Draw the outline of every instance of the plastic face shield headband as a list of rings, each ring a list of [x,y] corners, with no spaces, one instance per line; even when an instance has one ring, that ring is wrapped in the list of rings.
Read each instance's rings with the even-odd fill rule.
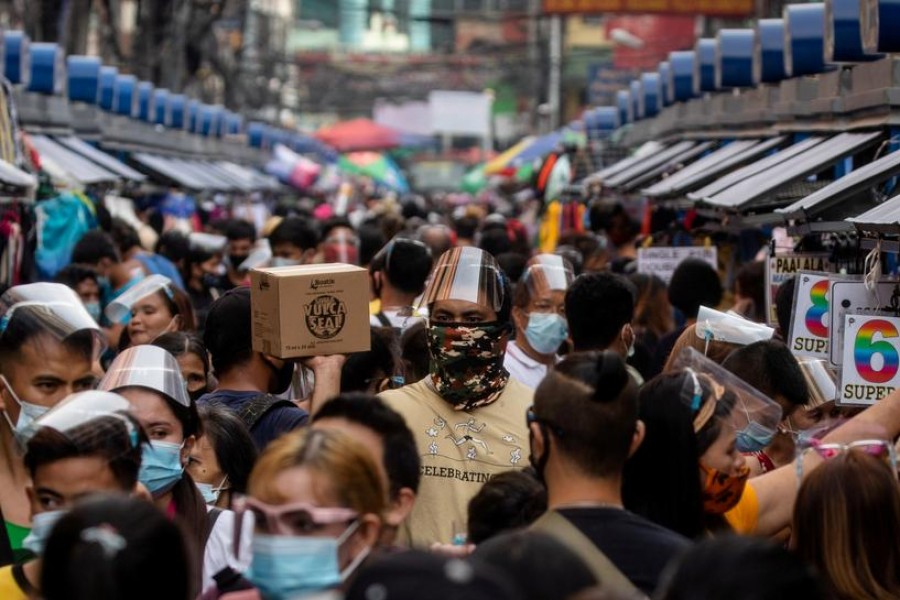
[[[532,298],[544,297],[554,291],[566,291],[574,279],[574,272],[570,263],[563,256],[543,254],[533,258],[529,262],[529,266],[521,278],[527,287]]]
[[[129,319],[134,306],[144,299],[159,291],[163,291],[170,300],[174,300],[173,283],[166,276],[155,274],[147,277],[137,283],[108,305],[105,310],[106,316],[113,322],[122,323]]]
[[[425,314],[434,302],[444,300],[466,301],[499,312],[503,304],[503,294],[502,275],[498,265],[492,256],[476,248],[463,247],[450,249],[440,258],[419,305],[419,314]]]
[[[141,345],[129,348],[116,357],[99,386],[101,390],[114,391],[130,387],[139,387],[156,391],[183,406],[187,407],[191,405],[190,395],[176,359],[164,349],[149,345]]]
[[[818,439],[812,438],[804,441],[802,447],[798,447],[796,462],[796,468],[798,480],[802,481],[803,475],[803,464],[806,457],[812,453],[824,460],[829,460],[847,452],[858,451],[875,457],[883,461],[887,464],[895,478],[898,478],[896,449],[889,441],[875,439],[859,440],[847,444],[835,443],[822,443]]]
[[[131,448],[137,447],[140,441],[140,432],[134,422],[125,415],[131,414],[131,405],[126,399],[117,394],[96,390],[92,390],[71,395],[34,422],[30,438],[43,429],[47,428],[58,432],[75,445],[84,445],[93,440],[123,434],[127,435]]]
[[[357,264],[359,260],[359,241],[356,236],[345,232],[339,231],[331,234],[323,241],[323,254],[325,263],[334,263]]]
[[[705,426],[714,415],[716,405],[725,393],[725,388],[707,376],[696,373],[693,369],[685,368],[686,377],[681,394],[681,399],[691,410],[694,416],[693,423],[693,429],[696,434]],[[706,401],[703,400],[703,388],[701,382],[701,377],[705,380],[711,392]]]

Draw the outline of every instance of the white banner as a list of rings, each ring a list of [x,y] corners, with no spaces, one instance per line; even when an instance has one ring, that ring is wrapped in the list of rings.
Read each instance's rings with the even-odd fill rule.
[[[710,264],[717,271],[717,250],[715,246],[706,247],[694,246],[686,246],[684,247],[654,247],[638,249],[638,272],[656,275],[668,284],[678,265],[687,258],[695,258],[703,260]]]
[[[491,131],[491,125],[492,96],[484,93],[455,91],[439,91],[429,93],[429,103],[431,111],[431,128],[436,133],[444,133],[454,135],[467,135],[483,137],[489,136]]]

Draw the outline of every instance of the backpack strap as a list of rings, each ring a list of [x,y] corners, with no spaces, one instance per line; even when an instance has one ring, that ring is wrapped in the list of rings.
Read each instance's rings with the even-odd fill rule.
[[[298,408],[293,402],[267,394],[262,394],[253,398],[246,402],[238,413],[238,416],[242,419],[249,430],[252,431],[261,418],[273,409],[280,407],[287,407]]]
[[[204,534],[204,549],[209,539],[217,521],[223,512],[221,508],[213,507],[207,511],[207,517],[206,526]]]
[[[380,311],[374,315],[375,317],[383,327],[394,328],[393,324],[391,322],[387,316],[383,311]]]
[[[547,511],[531,525],[530,529],[549,535],[565,545],[582,559],[597,579],[598,582],[605,591],[611,592],[613,596],[625,599],[633,599],[646,598],[645,594],[638,590],[595,544],[575,526],[572,522],[553,509]]]

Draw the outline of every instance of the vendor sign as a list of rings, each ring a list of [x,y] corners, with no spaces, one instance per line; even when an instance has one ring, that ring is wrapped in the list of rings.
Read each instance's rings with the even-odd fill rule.
[[[877,314],[863,314],[849,313],[844,315],[844,338],[846,343],[842,349],[842,360],[840,389],[837,400],[840,405],[870,405],[891,393],[900,383],[900,317]]]
[[[789,340],[789,348],[794,355],[821,358],[829,358],[829,328],[830,324],[829,303],[831,281],[827,275],[802,271],[797,276]]]
[[[787,280],[795,276],[802,271],[806,272],[829,273],[834,272],[834,266],[828,254],[818,253],[788,253],[773,256],[768,259],[766,266],[767,291],[765,296],[767,321],[770,326],[776,326],[778,322],[775,307],[775,300],[779,286]]]
[[[657,276],[668,284],[677,266],[684,260],[688,258],[696,258],[708,262],[717,271],[717,247],[684,246],[686,247],[654,247],[638,249],[638,272]]]
[[[870,291],[861,280],[833,280],[831,285],[830,300],[830,332],[829,359],[834,366],[841,366],[843,359],[844,337],[844,318],[848,313],[869,314],[877,312],[884,307],[889,306],[891,297],[898,283],[894,281],[880,281]]]

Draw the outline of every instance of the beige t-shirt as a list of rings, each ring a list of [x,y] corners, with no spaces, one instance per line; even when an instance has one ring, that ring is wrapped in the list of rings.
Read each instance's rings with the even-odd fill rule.
[[[467,502],[497,473],[528,466],[530,453],[526,413],[533,400],[533,391],[511,377],[501,396],[494,403],[468,411],[458,411],[436,394],[427,377],[417,383],[383,393],[379,396],[393,409],[403,416],[414,435],[421,458],[421,480],[414,509],[401,530],[401,538],[415,547],[427,547],[434,542],[451,543],[455,534],[467,532]]]

